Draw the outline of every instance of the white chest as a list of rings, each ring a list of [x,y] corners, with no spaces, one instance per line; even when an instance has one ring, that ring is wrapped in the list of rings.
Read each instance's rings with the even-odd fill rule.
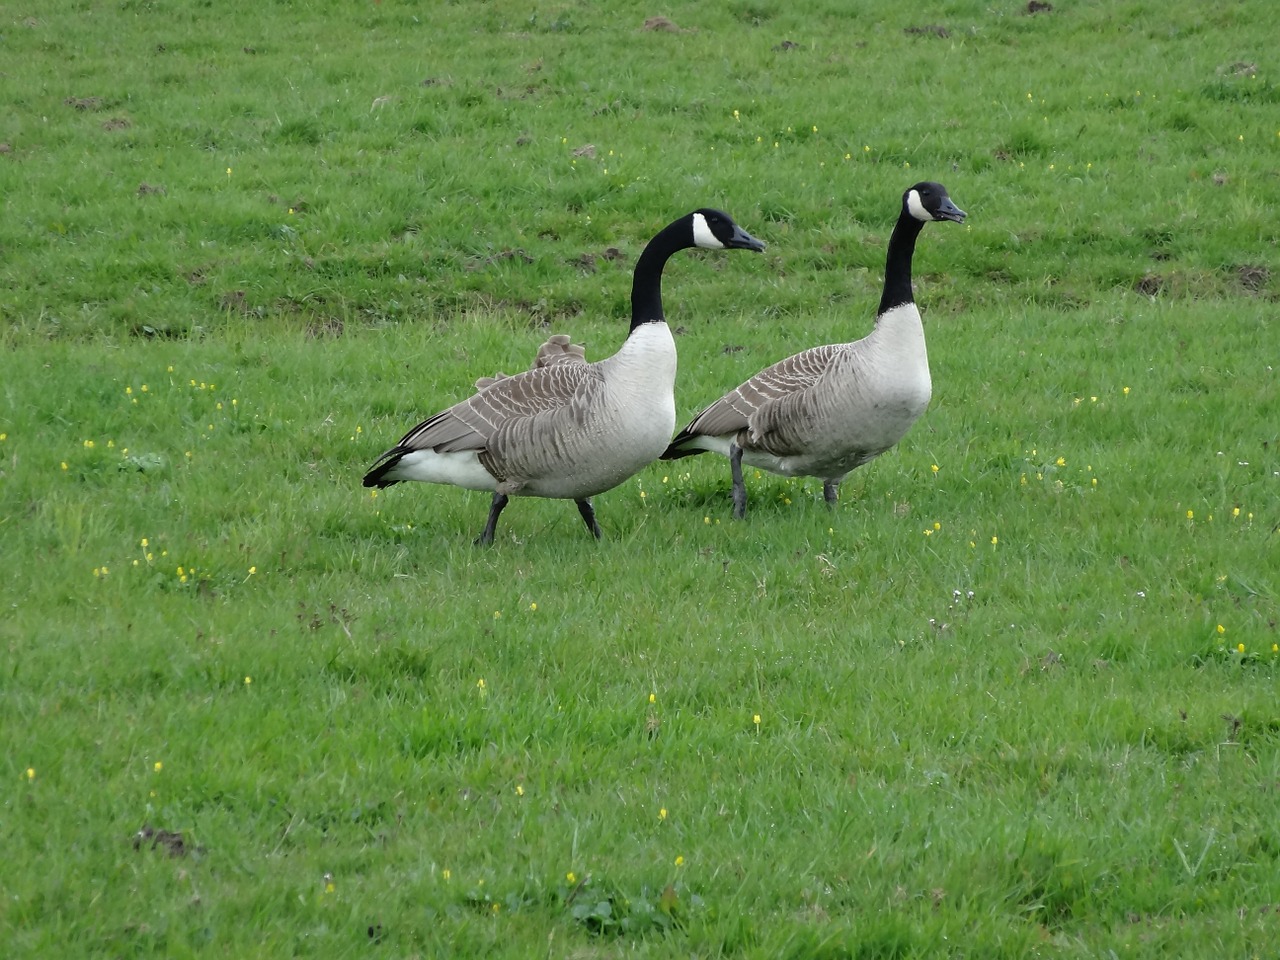
[[[614,356],[600,362],[601,384],[581,397],[578,408],[564,413],[566,426],[540,447],[537,455],[521,465],[526,494],[575,498],[587,496],[612,488],[657,458],[665,448],[675,427],[674,385],[676,370],[675,344],[666,323],[648,323],[637,329]]]
[[[880,317],[875,331],[864,341],[855,357],[858,369],[853,372],[851,381],[860,385],[858,401],[866,407],[868,413],[877,414],[890,422],[906,419],[903,430],[923,412],[930,400],[932,385],[922,321],[914,304],[906,304],[889,311]]]
[[[612,421],[613,433],[638,439],[664,434],[668,440],[675,424],[674,387],[677,367],[676,350],[673,336],[666,323],[646,323],[636,329],[614,356],[603,362],[605,385],[604,401],[600,407],[601,414]]]

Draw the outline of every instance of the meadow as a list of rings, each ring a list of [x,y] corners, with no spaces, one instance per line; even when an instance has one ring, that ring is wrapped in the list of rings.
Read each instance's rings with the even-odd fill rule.
[[[641,7],[616,0],[344,3],[49,0],[0,14],[0,780],[0,940],[11,957],[728,957],[781,958],[1268,957],[1280,940],[1280,404],[1278,392],[1280,97],[1270,3],[1123,0],[1033,3],[736,0]],[[698,206],[719,206],[770,247],[763,256],[679,253],[666,268],[665,307],[681,353],[676,403],[682,420],[763,365],[806,346],[868,333],[901,191],[921,178],[943,181],[968,222],[926,226],[914,261],[935,386],[931,408],[897,448],[850,477],[830,512],[817,482],[748,474],[749,516],[732,521],[727,463],[709,456],[655,465],[595,501],[605,538],[593,542],[570,503],[514,500],[490,549],[473,547],[489,496],[425,484],[366,491],[362,472],[420,418],[466,396],[477,376],[525,368],[547,333],[569,333],[598,359],[622,343],[634,258],[661,226]]]

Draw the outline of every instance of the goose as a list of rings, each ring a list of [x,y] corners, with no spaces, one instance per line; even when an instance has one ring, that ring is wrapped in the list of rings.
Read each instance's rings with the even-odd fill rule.
[[[593,537],[602,538],[590,498],[622,483],[662,454],[675,427],[674,383],[677,363],[673,335],[665,320],[661,296],[661,276],[666,262],[677,250],[693,248],[764,251],[765,245],[738,226],[727,213],[704,207],[673,221],[650,240],[635,265],[631,298],[631,322],[627,339],[612,357],[587,363],[584,349],[561,334],[542,344],[532,369],[516,375],[479,378],[474,395],[420,422],[379,458],[362,480],[365,487],[383,488],[408,480],[452,485],[493,494],[486,525],[475,542],[478,546],[492,544],[497,521],[512,495],[573,500]]]
[[[835,506],[839,485],[850,472],[893,447],[925,410],[931,398],[931,383],[923,328],[912,290],[912,261],[916,240],[924,224],[934,220],[962,222],[967,214],[955,206],[941,183],[920,181],[906,190],[889,243],[882,296],[872,332],[861,340],[807,349],[764,369],[699,413],[672,441],[660,459],[671,460],[711,451],[729,458],[733,488],[734,518],[744,518],[747,502],[742,463],[785,476],[821,477],[825,502]]]

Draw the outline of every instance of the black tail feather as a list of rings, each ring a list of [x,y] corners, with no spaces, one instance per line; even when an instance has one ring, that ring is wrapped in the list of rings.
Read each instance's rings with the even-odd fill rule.
[[[698,455],[707,452],[703,449],[682,447],[682,444],[691,439],[693,435],[683,431],[676,436],[663,453],[659,456],[660,460],[666,461],[680,459],[685,457]]]
[[[382,454],[372,468],[367,472],[362,481],[363,487],[374,487],[382,489],[401,482],[397,479],[384,479],[387,472],[396,466],[407,451],[397,447]]]

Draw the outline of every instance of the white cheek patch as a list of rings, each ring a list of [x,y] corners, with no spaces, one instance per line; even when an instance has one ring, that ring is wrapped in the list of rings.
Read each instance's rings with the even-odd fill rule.
[[[907,200],[908,210],[915,219],[922,221],[932,221],[934,218],[924,206],[917,191],[913,189],[909,191]]]
[[[715,236],[705,218],[701,213],[694,213],[693,218],[693,237],[695,245],[700,248],[723,249],[725,245]]]

